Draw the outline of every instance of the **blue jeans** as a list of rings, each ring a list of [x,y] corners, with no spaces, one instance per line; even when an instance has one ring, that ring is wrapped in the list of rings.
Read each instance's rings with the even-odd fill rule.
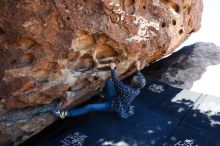
[[[112,80],[107,80],[105,84],[105,87],[103,88],[103,92],[106,98],[107,98],[105,102],[101,103],[91,104],[89,104],[81,108],[75,109],[70,109],[68,112],[68,116],[73,117],[71,116],[76,116],[81,115],[94,111],[110,111],[111,109],[111,104],[112,100],[117,94]]]

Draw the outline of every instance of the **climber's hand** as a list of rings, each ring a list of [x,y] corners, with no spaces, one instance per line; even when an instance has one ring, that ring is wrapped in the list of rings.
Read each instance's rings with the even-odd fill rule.
[[[139,69],[140,71],[140,61],[139,60],[134,63],[136,64],[134,64],[138,71]]]
[[[112,70],[116,68],[116,64],[114,63],[110,63],[110,67]]]

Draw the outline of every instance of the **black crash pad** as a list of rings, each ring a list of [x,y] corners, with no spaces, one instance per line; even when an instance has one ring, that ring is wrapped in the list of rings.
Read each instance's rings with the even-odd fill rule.
[[[145,109],[141,109],[137,108],[138,112],[132,117],[128,119],[120,119],[117,115],[109,114],[103,114],[105,113],[95,115],[92,119],[78,127],[63,135],[43,144],[39,144],[42,146],[53,145],[63,145],[72,139],[67,137],[78,133],[82,136],[83,135],[88,136],[84,140],[84,146],[90,146],[92,145],[97,146],[101,146],[110,144],[114,145],[118,144],[131,145],[144,145],[142,146],[153,145],[158,146],[162,144],[168,137],[176,127],[179,122],[171,117],[167,116],[163,116],[154,112]],[[134,104],[137,106],[139,104]],[[72,144],[74,142],[69,142]]]
[[[135,107],[135,114],[127,119],[122,119],[115,113],[110,113],[106,112],[89,114],[79,117],[73,118],[69,118],[59,121],[40,133],[21,145],[44,146],[50,145],[57,146],[136,146],[177,146],[184,145],[184,142],[191,142],[192,139],[194,143],[189,146],[219,146],[219,141],[220,137],[219,134],[220,128],[218,124],[220,120],[218,117],[218,107],[211,110],[216,113],[212,119],[215,119],[215,126],[212,127],[211,122],[206,120],[210,118],[207,111],[200,111],[199,108],[205,107],[205,103],[209,102],[212,103],[219,104],[219,100],[217,97],[207,98],[209,96],[206,95],[172,87],[158,81],[149,81],[139,96],[135,99],[133,104]],[[78,120],[87,117],[88,119],[83,121],[77,122]],[[202,119],[206,119],[204,124]],[[195,112],[197,116],[195,117]],[[56,132],[61,131],[63,132]]]
[[[177,129],[163,145],[164,146],[220,146],[220,139],[219,137],[201,129],[185,125],[182,125],[177,128]]]

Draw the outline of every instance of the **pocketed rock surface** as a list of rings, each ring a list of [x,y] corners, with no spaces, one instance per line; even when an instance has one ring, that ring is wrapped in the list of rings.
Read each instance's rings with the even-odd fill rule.
[[[117,72],[122,79],[135,71],[133,64],[138,58],[141,62],[142,68],[151,62],[156,60],[170,53],[194,32],[200,28],[202,9],[202,0],[136,0],[42,0],[0,0],[0,115],[0,144],[16,145],[33,135],[37,133],[49,125],[56,119],[49,111],[55,107],[58,99],[64,101],[61,107],[66,108],[76,105],[87,100],[99,90],[103,87],[103,83],[110,77],[110,69],[108,65],[111,62],[116,62],[117,66]]]

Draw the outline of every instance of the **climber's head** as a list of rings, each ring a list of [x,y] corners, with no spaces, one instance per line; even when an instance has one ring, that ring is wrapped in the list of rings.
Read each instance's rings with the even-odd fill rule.
[[[136,75],[132,78],[131,85],[133,88],[143,88],[146,84],[146,80],[143,74],[139,71],[138,71]]]

